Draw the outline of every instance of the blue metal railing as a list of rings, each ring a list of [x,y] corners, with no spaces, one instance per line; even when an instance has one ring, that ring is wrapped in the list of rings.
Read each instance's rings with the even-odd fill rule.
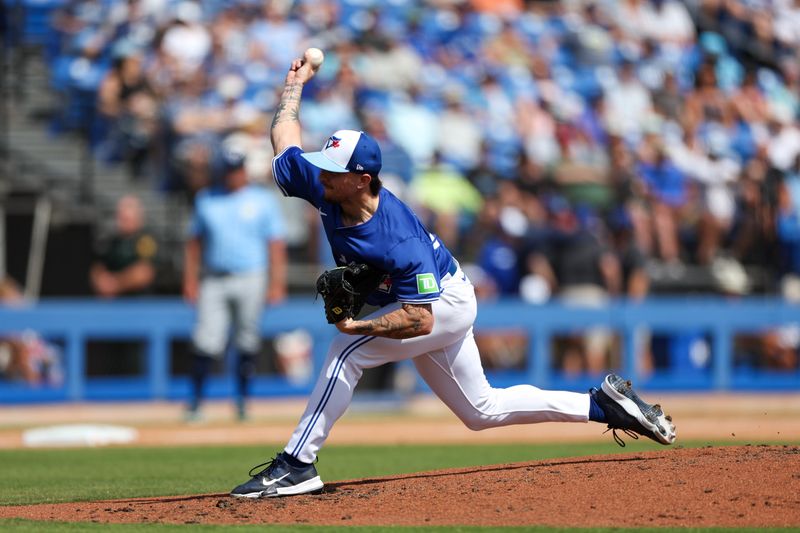
[[[475,331],[511,330],[525,332],[529,338],[526,370],[488,373],[490,381],[497,386],[528,382],[543,388],[584,390],[598,382],[597,376],[563,374],[552,366],[552,342],[555,337],[599,326],[615,331],[621,337],[620,371],[650,389],[691,390],[800,390],[800,370],[769,372],[737,367],[732,355],[735,335],[761,332],[793,324],[800,324],[800,308],[775,299],[686,298],[681,299],[653,299],[642,303],[614,302],[602,308],[580,308],[558,304],[534,306],[518,301],[481,302]],[[10,403],[38,401],[183,398],[188,391],[188,379],[170,374],[171,342],[190,338],[195,311],[177,299],[153,299],[124,301],[69,300],[45,301],[34,306],[21,308],[0,308],[0,335],[33,329],[46,339],[57,339],[63,346],[64,386],[56,388],[35,387],[0,381],[0,403]],[[643,327],[655,333],[670,335],[699,331],[710,339],[711,358],[708,367],[691,369],[669,366],[651,374],[644,374],[636,350],[636,335]],[[337,331],[325,323],[320,303],[302,297],[265,311],[261,324],[264,337],[303,328],[312,336],[315,371],[321,367],[328,344]],[[144,375],[118,378],[86,377],[86,347],[88,341],[114,339],[143,341],[146,360]],[[259,376],[254,385],[254,394],[266,396],[303,395],[310,391],[314,380],[302,385],[292,384],[280,376]],[[231,392],[230,379],[216,377],[209,385],[209,397],[220,396]]]

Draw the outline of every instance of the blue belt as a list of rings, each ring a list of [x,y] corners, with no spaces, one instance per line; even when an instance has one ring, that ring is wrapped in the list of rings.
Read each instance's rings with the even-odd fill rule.
[[[451,276],[455,276],[456,272],[458,271],[459,265],[457,261],[453,258],[450,265],[448,272]]]

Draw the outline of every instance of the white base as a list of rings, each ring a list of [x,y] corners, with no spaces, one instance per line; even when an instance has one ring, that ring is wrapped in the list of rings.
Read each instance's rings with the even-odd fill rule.
[[[69,424],[35,428],[24,431],[22,438],[24,446],[29,447],[93,447],[120,444],[128,444],[134,442],[138,439],[138,433],[136,429],[130,427],[109,425],[85,424]]]

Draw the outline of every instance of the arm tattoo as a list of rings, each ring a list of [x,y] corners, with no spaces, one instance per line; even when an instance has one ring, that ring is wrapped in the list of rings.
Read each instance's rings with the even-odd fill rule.
[[[282,122],[299,122],[299,107],[303,85],[299,83],[291,83],[285,86],[285,87],[272,122],[272,128]]]
[[[357,334],[366,334],[397,339],[412,338],[423,334],[423,328],[429,323],[431,312],[431,304],[416,305],[403,303],[400,309],[373,319],[359,322],[355,329]]]

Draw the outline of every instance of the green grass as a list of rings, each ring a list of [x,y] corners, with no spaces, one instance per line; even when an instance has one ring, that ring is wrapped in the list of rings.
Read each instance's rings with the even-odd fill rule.
[[[0,502],[5,505],[47,503],[140,497],[226,492],[246,478],[249,467],[266,460],[282,447],[278,444],[270,446],[66,449],[60,450],[0,450]],[[622,449],[611,443],[458,445],[350,446],[326,447],[320,457],[318,469],[323,479],[330,482],[355,478],[383,476],[446,468],[464,467],[590,455],[663,450],[658,444],[639,441],[636,445]],[[0,520],[0,531],[38,532],[111,531],[115,533],[146,531],[270,531],[305,531],[316,533],[332,531],[391,532],[441,531],[449,533],[460,531],[554,531],[549,528],[464,528],[353,527],[341,528],[302,526],[201,526],[197,525],[123,524],[119,525],[16,520]],[[712,529],[659,529],[651,529],[660,533],[671,531],[716,531]],[[559,531],[614,531],[595,528],[586,530],[564,529]],[[708,441],[682,445],[686,447],[709,445]],[[777,528],[760,531],[785,531]]]
[[[252,447],[175,447],[36,450],[1,450],[0,502],[6,505],[62,502],[152,496],[226,492],[247,478],[249,468],[270,458],[281,445]],[[332,481],[449,468],[539,460],[539,459],[660,449],[657,444],[637,443],[636,447],[621,449],[612,443],[533,445],[527,444],[467,445],[342,446],[325,448],[321,454],[317,466],[324,481]]]

